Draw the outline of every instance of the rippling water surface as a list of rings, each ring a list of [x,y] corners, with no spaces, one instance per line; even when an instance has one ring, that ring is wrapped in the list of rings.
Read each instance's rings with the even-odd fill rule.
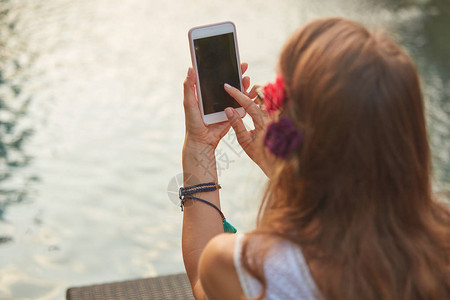
[[[183,271],[180,243],[182,217],[178,207],[169,200],[167,193],[169,180],[181,172],[181,152],[184,130],[181,85],[190,62],[186,30],[196,25],[228,20],[236,22],[242,60],[250,63],[249,74],[254,82],[264,83],[273,79],[277,56],[284,41],[296,28],[308,20],[321,16],[347,16],[395,32],[416,60],[423,79],[435,171],[435,189],[448,198],[450,182],[450,135],[449,130],[450,100],[450,39],[448,35],[450,6],[447,0],[395,1],[311,1],[196,1],[80,0],[14,1],[2,0],[0,4],[0,299],[63,299],[66,287],[174,273]],[[253,226],[264,176],[241,152],[230,136],[219,144],[223,207],[228,219],[242,231]]]

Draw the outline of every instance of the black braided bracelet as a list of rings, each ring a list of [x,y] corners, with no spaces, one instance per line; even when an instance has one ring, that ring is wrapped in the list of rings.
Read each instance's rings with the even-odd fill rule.
[[[184,206],[185,200],[196,200],[204,203],[209,205],[214,208],[218,211],[223,221],[224,230],[225,232],[236,233],[237,231],[231,224],[227,222],[224,215],[218,207],[214,204],[210,202],[199,198],[192,195],[194,194],[204,192],[214,191],[221,188],[220,184],[213,182],[203,183],[186,187],[180,187],[179,191],[179,195],[181,211],[184,211]]]

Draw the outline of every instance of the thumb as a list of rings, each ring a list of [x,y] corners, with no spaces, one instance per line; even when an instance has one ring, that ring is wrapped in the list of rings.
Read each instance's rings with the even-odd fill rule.
[[[189,67],[187,76],[183,84],[184,94],[184,98],[183,103],[185,112],[187,119],[195,119],[200,116],[200,112],[197,99],[195,94],[195,90],[196,76],[194,70]]]

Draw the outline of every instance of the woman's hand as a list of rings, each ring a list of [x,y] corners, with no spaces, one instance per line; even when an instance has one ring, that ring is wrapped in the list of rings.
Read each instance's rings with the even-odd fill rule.
[[[263,141],[267,125],[271,120],[267,113],[252,101],[257,95],[258,86],[254,86],[249,94],[244,94],[237,89],[229,85],[225,85],[225,89],[245,110],[251,117],[256,128],[248,132],[238,112],[235,109],[230,107],[225,109],[225,112],[229,121],[235,132],[239,143],[247,154],[263,171],[270,179],[273,169],[274,161],[277,160],[275,156],[265,149],[268,149],[263,145]]]
[[[186,134],[185,145],[190,145],[204,147],[209,147],[215,149],[220,140],[228,131],[230,127],[230,122],[222,122],[214,124],[205,125],[203,121],[199,103],[195,92],[196,76],[194,69],[189,67],[187,78],[184,82],[184,108],[185,112]],[[246,75],[242,80],[244,90],[247,90],[250,84],[250,78]],[[248,67],[248,63],[241,63],[241,69],[243,74],[245,73]]]

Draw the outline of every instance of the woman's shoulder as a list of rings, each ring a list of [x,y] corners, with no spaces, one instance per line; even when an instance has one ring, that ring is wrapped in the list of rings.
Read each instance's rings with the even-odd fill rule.
[[[199,274],[201,283],[205,293],[215,299],[239,299],[242,294],[242,291],[237,273],[234,264],[234,251],[238,235],[226,233],[215,236],[209,241],[202,253],[199,264]]]
[[[234,249],[238,235],[226,233],[224,233],[216,236],[209,241],[206,246],[201,257],[202,261],[200,261],[207,264],[210,263],[224,265],[233,264]]]
[[[295,299],[297,295],[302,295],[304,299],[318,299],[318,291],[299,246],[287,240],[277,237],[270,238],[260,235],[225,234],[216,236],[208,242],[200,258],[199,269],[200,281],[206,295],[215,299],[239,299],[243,294],[248,297],[257,297],[261,291],[261,283],[244,268],[241,260],[242,256],[243,245],[247,244],[247,250],[245,256],[254,256],[263,249],[263,245],[269,240],[264,266],[268,286],[267,293],[268,299]],[[273,297],[280,294],[284,297]]]

